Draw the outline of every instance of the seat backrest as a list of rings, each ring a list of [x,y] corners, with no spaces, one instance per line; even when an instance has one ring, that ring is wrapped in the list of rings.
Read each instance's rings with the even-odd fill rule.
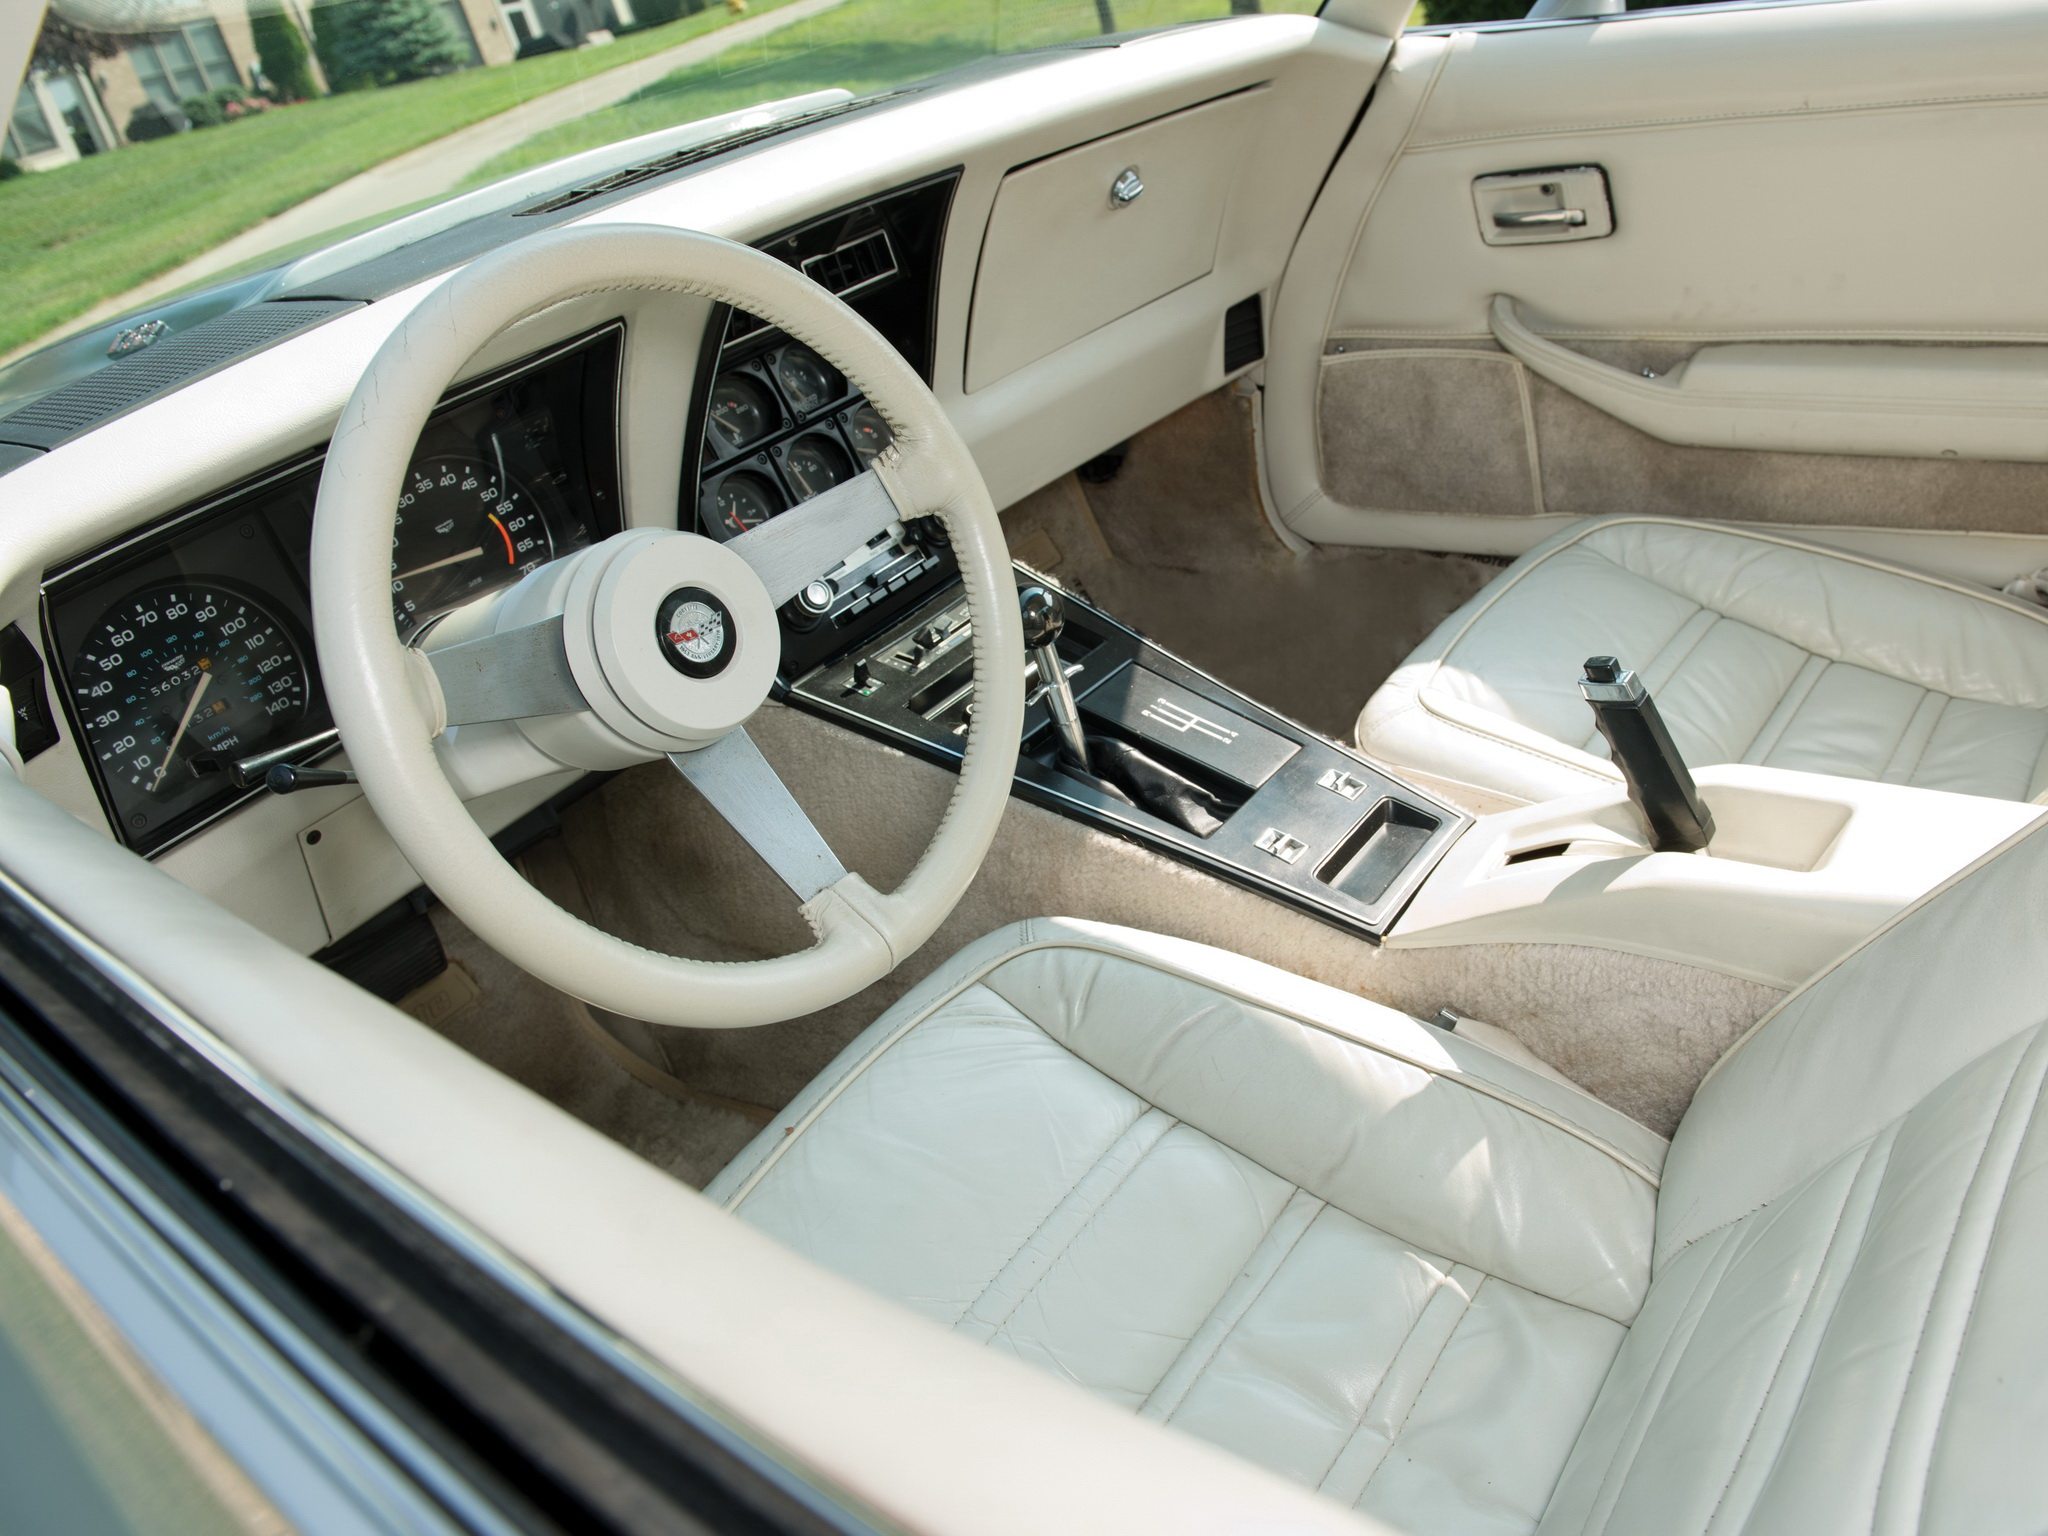
[[[2048,1531],[2048,1118],[2037,1116],[2048,1068],[2048,826],[2039,822],[1809,983],[1740,1043],[1708,1078],[1674,1137],[1663,1175],[1651,1289],[1545,1514],[1544,1532],[1792,1532],[1964,1530],[1979,1534]]]

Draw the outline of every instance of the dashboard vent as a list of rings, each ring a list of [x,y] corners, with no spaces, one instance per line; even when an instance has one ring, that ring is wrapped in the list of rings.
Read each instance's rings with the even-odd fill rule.
[[[41,449],[53,448],[197,378],[360,305],[356,300],[277,301],[218,316],[146,349],[117,360],[86,377],[63,386],[0,419],[0,442]]]
[[[1231,306],[1226,312],[1224,322],[1223,365],[1225,374],[1233,373],[1260,360],[1264,354],[1263,322],[1260,297],[1256,294]]]
[[[896,275],[899,269],[886,230],[877,229],[826,252],[803,259],[801,267],[805,274],[836,295],[843,297],[873,286]]]

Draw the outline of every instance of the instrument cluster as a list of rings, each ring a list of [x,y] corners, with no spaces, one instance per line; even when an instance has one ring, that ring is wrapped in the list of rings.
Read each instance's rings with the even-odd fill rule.
[[[45,587],[45,620],[64,704],[111,824],[129,846],[148,855],[165,849],[260,790],[249,766],[298,745],[302,764],[334,745],[312,639],[310,538],[322,458],[289,464],[54,575]],[[455,393],[436,411],[423,434],[399,493],[390,573],[394,628],[408,640],[449,610],[615,531],[619,525],[618,390],[621,330],[615,325]]]
[[[732,539],[783,511],[852,478],[889,444],[890,434],[882,417],[832,366],[801,342],[785,339],[742,359],[727,358],[712,383],[706,409],[704,463],[698,513],[702,532],[721,540]]]

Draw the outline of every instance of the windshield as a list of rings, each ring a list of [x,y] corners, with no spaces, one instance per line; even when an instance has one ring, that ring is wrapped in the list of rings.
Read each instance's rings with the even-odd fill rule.
[[[141,315],[176,330],[267,291],[249,275],[348,240],[322,262],[360,259],[406,215],[405,238],[503,203],[729,136],[754,133],[1001,54],[1258,11],[1313,12],[1319,0],[56,0],[43,19],[29,70],[12,99],[0,168],[0,260],[9,300],[0,310],[0,365],[78,331],[95,352],[148,343],[111,322]]]

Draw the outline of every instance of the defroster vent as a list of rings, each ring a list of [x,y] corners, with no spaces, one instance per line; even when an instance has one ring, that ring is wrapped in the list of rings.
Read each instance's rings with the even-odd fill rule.
[[[202,376],[345,311],[361,306],[355,300],[276,300],[219,316],[138,352],[116,360],[91,375],[64,386],[0,418],[0,442],[41,449],[53,448]]]

